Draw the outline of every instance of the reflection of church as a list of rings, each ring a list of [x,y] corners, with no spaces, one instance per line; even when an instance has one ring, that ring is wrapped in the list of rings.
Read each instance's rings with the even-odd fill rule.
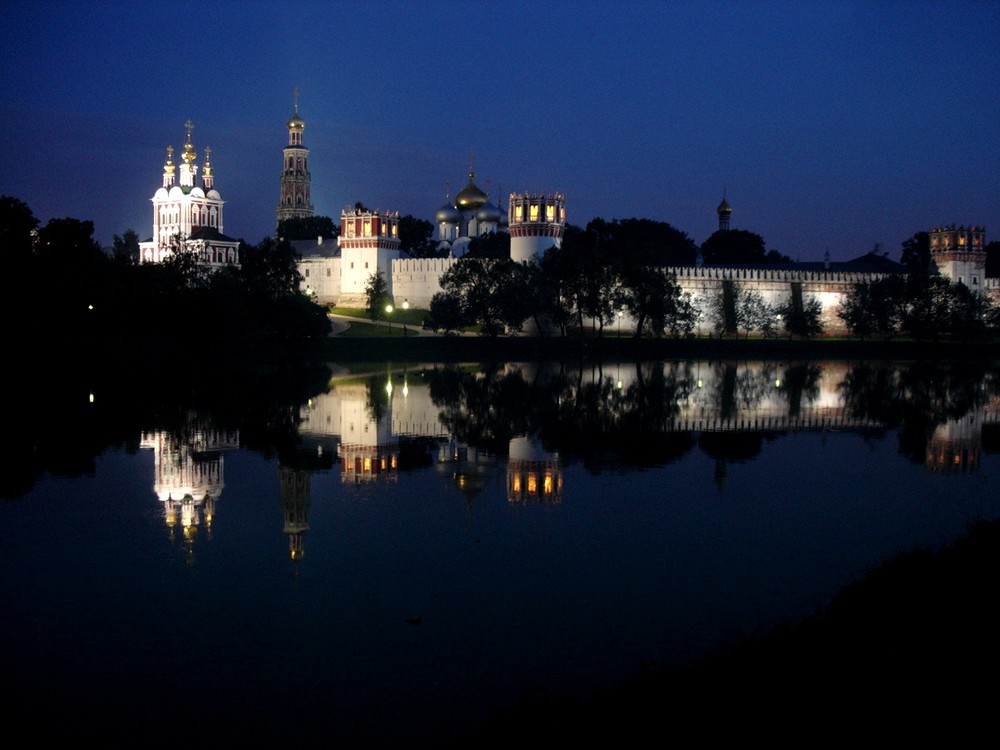
[[[208,430],[196,431],[189,437],[182,439],[166,431],[149,432],[142,435],[140,446],[154,451],[154,490],[163,506],[164,518],[172,539],[178,530],[186,543],[192,544],[197,537],[199,528],[203,527],[210,533],[216,503],[224,489],[223,466],[223,453],[239,447],[239,437],[237,432]]]
[[[931,471],[937,473],[967,473],[977,471],[979,467],[983,424],[982,415],[978,410],[959,419],[950,420],[944,424],[936,426],[928,442],[926,460],[926,467]]]
[[[562,501],[563,480],[562,467],[558,453],[547,452],[537,440],[524,436],[519,436],[510,440],[507,474],[507,497],[509,502],[516,503],[537,502],[558,503]]]

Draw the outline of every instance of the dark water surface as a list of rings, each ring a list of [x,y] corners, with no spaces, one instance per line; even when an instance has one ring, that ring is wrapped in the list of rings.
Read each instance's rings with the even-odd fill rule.
[[[721,642],[813,614],[845,585],[901,551],[949,544],[977,520],[998,518],[998,386],[993,366],[874,365],[852,363],[662,362],[643,364],[330,367],[329,389],[214,412],[211,404],[123,405],[124,397],[83,389],[84,406],[49,393],[60,409],[28,408],[8,429],[4,502],[0,503],[0,595],[3,601],[2,664],[11,709],[44,717],[37,731],[151,744],[305,743],[347,747],[424,747],[455,737],[527,693],[585,694],[611,686],[649,664],[688,662]],[[113,418],[100,417],[104,398],[116,402]]]

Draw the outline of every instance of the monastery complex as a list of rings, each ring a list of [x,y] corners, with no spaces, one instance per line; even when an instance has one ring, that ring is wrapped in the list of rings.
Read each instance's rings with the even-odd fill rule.
[[[509,193],[506,206],[495,202],[475,184],[475,172],[469,167],[468,184],[453,197],[449,195],[434,215],[439,249],[448,251],[445,258],[409,258],[400,250],[399,213],[353,207],[341,210],[339,237],[292,242],[301,259],[302,287],[320,303],[346,307],[365,307],[365,287],[372,274],[382,273],[395,304],[428,309],[433,295],[441,290],[439,278],[465,254],[471,239],[496,232],[509,233],[512,260],[528,263],[561,243],[566,223],[566,201],[563,193]],[[782,306],[792,297],[820,302],[824,335],[845,335],[847,329],[837,313],[845,296],[854,284],[905,272],[904,267],[884,255],[872,252],[847,262],[824,261],[746,266],[708,266],[699,261],[693,266],[668,269],[701,312],[727,281],[758,291],[769,305]],[[151,238],[140,244],[140,262],[159,262],[180,247],[195,251],[201,263],[211,267],[238,262],[238,240],[223,234],[223,199],[214,185],[209,149],[205,149],[199,186],[197,157],[192,140],[193,124],[188,120],[179,165],[173,164],[173,148],[168,146],[161,182],[153,197],[153,230]],[[985,277],[985,229],[980,226],[954,226],[929,228],[932,257],[940,274],[1000,301],[1000,279]],[[314,216],[310,192],[309,151],[303,140],[305,121],[300,117],[296,99],[295,112],[287,122],[288,143],[283,152],[276,220]],[[725,197],[717,208],[720,230],[728,230],[732,209]],[[624,329],[635,325],[625,316],[620,323]]]

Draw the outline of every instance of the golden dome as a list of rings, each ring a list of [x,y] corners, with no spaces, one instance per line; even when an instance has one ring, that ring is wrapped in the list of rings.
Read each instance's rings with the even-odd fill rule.
[[[457,193],[455,200],[455,207],[462,211],[477,210],[487,203],[488,195],[474,184],[474,172],[469,171],[469,182],[467,186]]]

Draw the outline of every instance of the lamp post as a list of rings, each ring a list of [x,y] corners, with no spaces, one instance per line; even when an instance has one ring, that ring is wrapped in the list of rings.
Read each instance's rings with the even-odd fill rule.
[[[404,299],[404,302],[402,303],[402,307],[404,311],[403,319],[404,335],[404,339],[407,335],[406,315],[409,308],[409,304],[407,299]]]
[[[624,313],[620,308],[617,312],[618,322],[618,338],[620,338],[621,332],[621,324]]]
[[[391,332],[391,314],[393,311],[393,306],[390,304],[386,304],[385,311],[387,315],[388,327],[390,334]]]

